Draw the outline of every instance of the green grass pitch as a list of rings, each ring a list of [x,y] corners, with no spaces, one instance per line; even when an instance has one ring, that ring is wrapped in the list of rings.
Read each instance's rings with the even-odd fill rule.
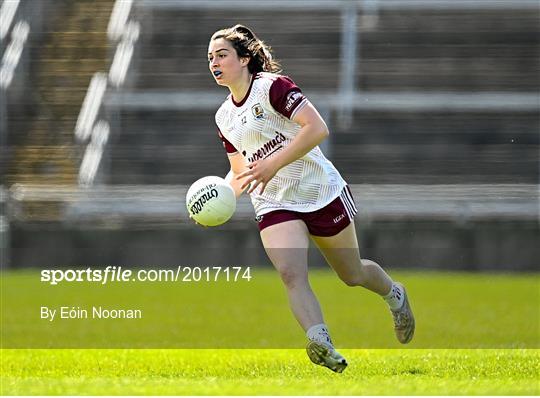
[[[193,350],[115,350],[4,350],[2,354],[2,394],[37,394],[98,395],[102,394],[153,395],[298,395],[417,395],[538,395],[540,391],[538,376],[540,371],[538,350],[509,349],[401,350],[356,349],[342,350],[351,363],[343,374],[335,374],[328,370],[311,364],[302,350],[295,349]]]
[[[139,296],[178,298],[179,302],[190,300],[207,304],[185,324],[184,336],[190,344],[201,339],[206,344],[199,349],[177,346],[173,349],[154,348],[134,349],[105,348],[87,349],[82,339],[76,349],[41,349],[39,338],[33,348],[18,346],[33,330],[46,334],[49,330],[29,321],[25,314],[36,305],[36,299],[19,294],[30,289],[36,278],[26,273],[2,273],[2,308],[1,393],[5,395],[218,395],[540,395],[540,351],[539,275],[446,273],[438,272],[392,272],[392,276],[406,284],[410,291],[418,325],[416,336],[410,347],[404,348],[394,341],[390,316],[379,298],[363,289],[352,289],[341,284],[333,273],[315,270],[311,275],[312,284],[320,299],[336,343],[349,362],[349,366],[342,375],[311,364],[302,348],[304,337],[290,314],[279,279],[273,271],[265,270],[256,275],[260,283],[255,287],[263,301],[250,300],[249,285],[209,285],[202,290],[191,284],[174,290],[160,288],[156,285],[113,285],[100,289],[100,293],[134,300]],[[235,314],[241,317],[251,316],[239,325],[236,318],[227,327],[236,327],[234,333],[242,349],[231,349],[234,341],[218,328],[228,319],[217,317],[212,309],[218,306],[221,314],[238,305],[238,301],[245,303],[246,312]],[[62,297],[82,295],[83,287],[66,286],[64,290],[52,289]],[[267,324],[279,325],[278,330],[261,334],[267,338],[262,342],[253,329],[242,332],[242,327],[267,329]],[[137,341],[136,327],[122,327],[122,333]],[[63,338],[69,338],[69,328],[61,328],[58,323]],[[175,335],[164,333],[153,337],[171,339]],[[213,289],[219,301],[213,302],[208,289]],[[165,307],[158,316],[164,317],[169,309]],[[149,332],[141,322],[140,330]],[[217,332],[220,338],[212,340]]]

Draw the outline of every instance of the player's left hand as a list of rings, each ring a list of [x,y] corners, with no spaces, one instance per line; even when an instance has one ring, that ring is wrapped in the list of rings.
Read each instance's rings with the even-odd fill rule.
[[[243,189],[253,182],[248,192],[250,194],[261,184],[260,194],[263,193],[269,181],[274,177],[278,170],[271,158],[268,159],[263,159],[252,162],[247,165],[248,169],[236,177],[237,180],[247,177],[240,188]]]

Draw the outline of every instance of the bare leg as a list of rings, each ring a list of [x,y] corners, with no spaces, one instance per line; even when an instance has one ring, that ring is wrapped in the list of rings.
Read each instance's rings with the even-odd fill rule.
[[[407,296],[405,289],[400,283],[394,283],[385,271],[376,263],[369,260],[361,259],[354,225],[353,221],[349,226],[333,237],[311,237],[318,246],[328,262],[342,280],[349,286],[362,286],[384,297],[392,312],[394,320],[394,327],[397,339],[404,344],[410,342],[413,337],[415,329],[415,320]]]
[[[336,272],[340,278],[349,286],[362,286],[380,295],[386,295],[390,292],[392,285],[392,280],[384,270],[376,263],[370,260],[365,259],[361,259],[359,249],[354,223],[353,221],[351,224],[335,236],[329,237],[323,237],[311,236],[329,264]]]
[[[267,227],[261,231],[262,242],[271,261],[279,273],[287,291],[291,309],[296,318],[306,332],[311,326],[324,323],[320,306],[309,284],[308,277],[307,252],[309,245],[309,233],[304,223],[299,220],[293,220]]]

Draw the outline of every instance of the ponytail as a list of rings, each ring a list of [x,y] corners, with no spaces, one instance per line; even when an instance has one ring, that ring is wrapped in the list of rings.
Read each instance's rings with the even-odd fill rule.
[[[250,73],[266,72],[279,73],[282,71],[280,63],[273,59],[271,47],[267,45],[261,40],[247,27],[243,25],[238,24],[230,28],[226,28],[218,31],[212,35],[211,40],[222,38],[230,42],[235,49],[239,57],[243,57],[250,58],[248,65],[248,69]]]

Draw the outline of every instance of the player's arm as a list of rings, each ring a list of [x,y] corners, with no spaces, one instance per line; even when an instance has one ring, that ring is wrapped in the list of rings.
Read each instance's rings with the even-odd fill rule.
[[[292,120],[301,126],[300,130],[291,143],[271,159],[277,171],[283,167],[302,157],[328,137],[329,133],[328,127],[314,106],[308,101],[301,109],[297,111]]]
[[[249,191],[250,194],[259,184],[262,184],[260,193],[263,192],[267,184],[281,168],[302,157],[328,137],[329,132],[326,124],[314,106],[307,101],[306,104],[294,114],[292,120],[300,125],[300,129],[298,133],[289,145],[275,155],[269,158],[253,162],[247,165],[248,170],[236,177],[243,180],[242,189],[246,187],[250,182],[255,181]]]
[[[232,187],[234,191],[237,198],[246,190],[242,186],[244,179],[237,179],[238,176],[247,170],[247,166],[246,161],[244,157],[240,152],[235,152],[237,153],[227,155],[230,163],[230,170],[225,179]]]

